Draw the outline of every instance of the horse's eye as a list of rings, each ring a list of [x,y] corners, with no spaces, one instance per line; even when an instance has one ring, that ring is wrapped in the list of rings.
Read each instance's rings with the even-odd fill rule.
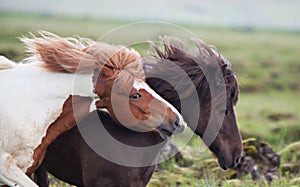
[[[141,94],[137,93],[134,94],[129,97],[134,100],[138,100],[142,97]]]
[[[228,111],[227,109],[223,109],[225,110],[221,110],[218,112],[222,115],[227,115]]]

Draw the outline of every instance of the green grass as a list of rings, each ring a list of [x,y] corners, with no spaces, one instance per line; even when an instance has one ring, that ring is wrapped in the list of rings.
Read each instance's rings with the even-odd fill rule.
[[[297,93],[290,91],[291,92],[286,91],[282,92],[276,91],[269,92],[257,93],[242,93],[240,97],[240,101],[236,108],[239,124],[243,132],[248,136],[255,135],[259,137],[263,138],[271,142],[277,148],[283,148],[285,145],[281,143],[288,143],[279,135],[289,136],[282,134],[274,134],[274,130],[280,128],[283,130],[291,126],[295,126],[300,125],[300,115],[299,117],[300,109],[300,105],[297,104],[299,95]]]
[[[244,137],[258,137],[263,140],[269,142],[276,151],[280,151],[289,144],[300,139],[300,133],[298,129],[300,124],[300,80],[300,33],[279,31],[259,30],[242,31],[237,29],[194,26],[186,27],[207,43],[215,45],[227,59],[232,62],[232,66],[240,83],[241,91],[240,100],[236,108],[239,125]],[[4,55],[15,61],[20,61],[25,57],[24,46],[18,39],[21,35],[26,35],[30,32],[35,33],[39,30],[47,30],[62,36],[72,36],[76,35],[117,44],[128,44],[136,48],[142,55],[146,55],[147,45],[138,43],[147,40],[156,39],[159,34],[174,33],[163,27],[156,27],[146,24],[134,30],[128,30],[124,28],[119,32],[114,32],[101,39],[102,35],[118,27],[129,23],[112,20],[100,20],[85,18],[68,18],[56,16],[21,14],[13,14],[2,12],[0,16],[1,27],[0,34],[0,54]],[[207,169],[205,174],[196,167],[204,163],[204,159],[213,157],[209,152],[199,153],[199,147],[201,143],[198,137],[193,137],[183,151],[186,157],[195,161],[190,169],[178,167],[173,162],[165,164],[168,171],[163,171],[155,174],[149,186],[216,186],[220,184],[217,175],[211,173],[212,169]],[[222,181],[222,186],[299,186],[299,174],[283,175],[280,183],[276,181],[270,185],[265,182],[255,183],[248,178],[238,181]],[[51,186],[65,186],[60,182]],[[284,163],[288,160],[285,156],[281,161]]]

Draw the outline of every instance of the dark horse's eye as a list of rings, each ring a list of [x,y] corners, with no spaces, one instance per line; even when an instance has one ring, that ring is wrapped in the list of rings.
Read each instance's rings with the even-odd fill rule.
[[[225,110],[221,110],[218,112],[222,115],[227,115],[228,111],[227,109],[223,109]]]
[[[134,94],[129,97],[134,100],[138,100],[142,97],[141,94],[137,93]]]

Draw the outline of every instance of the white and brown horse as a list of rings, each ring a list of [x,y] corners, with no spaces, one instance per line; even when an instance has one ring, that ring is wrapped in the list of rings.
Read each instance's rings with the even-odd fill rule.
[[[121,46],[114,46],[80,38],[63,38],[47,32],[41,31],[40,37],[22,38],[31,56],[22,63],[17,64],[3,57],[0,58],[0,160],[0,185],[19,186],[37,186],[28,176],[39,166],[43,159],[47,146],[61,133],[68,130],[92,111],[97,108],[106,108],[116,122],[143,130],[152,130],[163,123],[163,128],[156,128],[164,136],[163,131],[176,134],[182,132],[186,124],[176,109],[153,91],[144,81],[144,73],[140,59],[140,55],[135,51]],[[124,116],[118,116],[121,112],[115,113],[115,107],[124,112]],[[130,121],[125,118],[131,115]]]

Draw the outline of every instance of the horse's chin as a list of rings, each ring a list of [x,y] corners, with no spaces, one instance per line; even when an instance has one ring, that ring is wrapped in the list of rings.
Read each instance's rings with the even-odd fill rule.
[[[226,170],[229,168],[230,168],[227,161],[226,160],[223,154],[215,154],[217,153],[221,150],[217,150],[216,151],[215,146],[210,146],[209,148],[210,150],[213,154],[216,159],[216,160],[218,164],[221,169]]]
[[[218,163],[221,169],[222,167],[223,170],[227,170],[228,168],[228,167],[223,159],[219,159],[218,157]]]
[[[241,155],[239,153],[238,156],[233,156],[233,160],[230,156],[225,157],[225,155],[221,155],[223,154],[217,156],[218,160],[218,163],[220,167],[224,170],[226,170],[230,168],[236,168],[238,164],[239,164],[241,159]]]
[[[167,125],[161,125],[155,129],[163,139],[168,139],[173,135],[174,131],[174,130],[169,129]]]
[[[164,139],[167,139],[171,137],[172,135],[172,133],[168,131],[164,130],[160,131],[162,132],[159,132],[160,136]]]

